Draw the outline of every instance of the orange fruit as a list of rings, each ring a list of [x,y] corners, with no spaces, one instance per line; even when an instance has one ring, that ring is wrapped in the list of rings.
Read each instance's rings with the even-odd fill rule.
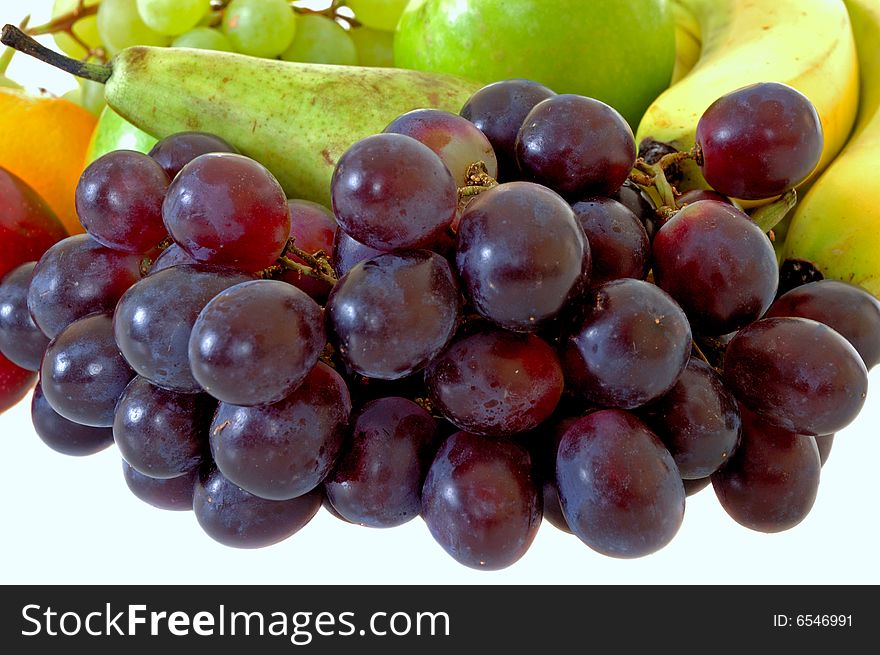
[[[46,95],[38,96],[14,89],[0,87],[0,165],[20,177],[42,197],[54,211],[69,233],[74,234],[84,232],[75,212],[74,195],[77,182],[83,169],[84,157],[97,119],[93,114],[65,99]]]

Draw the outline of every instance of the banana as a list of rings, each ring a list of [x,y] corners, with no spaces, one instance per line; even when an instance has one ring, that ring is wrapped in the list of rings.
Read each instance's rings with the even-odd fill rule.
[[[674,0],[683,9],[677,15],[691,14],[698,21],[702,47],[699,59],[691,71],[657,98],[644,115],[637,131],[637,143],[649,137],[687,151],[694,145],[697,122],[707,107],[719,97],[738,88],[761,81],[775,81],[788,84],[804,93],[815,105],[823,125],[824,147],[821,159],[811,179],[827,166],[844,145],[855,118],[858,102],[858,68],[855,47],[847,11],[841,0]],[[691,163],[686,167],[684,188],[708,187],[696,166]]]
[[[846,0],[858,51],[861,73],[861,97],[856,124],[848,144],[830,167],[816,182],[797,207],[785,241],[783,257],[812,261],[825,276],[861,285],[876,296],[880,298],[880,204],[875,196],[880,187],[880,169],[877,164],[877,155],[880,151],[880,2],[876,0]]]
[[[699,22],[689,9],[683,5],[678,0],[674,0],[670,5],[675,24],[676,59],[670,84],[675,84],[689,73],[696,64],[699,59],[702,46]]]

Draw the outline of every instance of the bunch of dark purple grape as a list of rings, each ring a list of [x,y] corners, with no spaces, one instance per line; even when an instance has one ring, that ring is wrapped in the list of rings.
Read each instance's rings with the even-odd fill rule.
[[[355,142],[337,163],[331,186],[332,209],[287,197],[267,169],[214,136],[187,132],[166,138],[148,155],[116,150],[88,166],[77,189],[77,209],[88,234],[69,238],[7,276],[0,287],[0,350],[14,363],[41,372],[32,405],[35,430],[51,448],[73,455],[90,454],[116,442],[128,484],[137,497],[164,509],[191,509],[212,538],[235,547],[261,547],[287,538],[307,523],[322,505],[352,524],[392,528],[421,515],[433,536],[453,558],[470,567],[497,570],[525,554],[544,516],[604,555],[636,558],[660,549],[676,535],[688,495],[712,483],[722,506],[742,525],[769,533],[793,527],[810,511],[833,434],[854,419],[866,399],[867,368],[880,361],[880,302],[856,287],[828,280],[806,284],[779,296],[779,269],[767,230],[721,192],[745,198],[784,195],[812,171],[822,150],[821,128],[811,104],[795,90],[776,84],[756,85],[721,98],[702,116],[693,153],[673,153],[653,164],[638,159],[631,129],[614,109],[591,98],[557,94],[533,82],[511,79],[478,90],[458,115],[419,109],[395,119],[383,133]],[[716,189],[679,195],[665,179],[664,166],[693,158]]]

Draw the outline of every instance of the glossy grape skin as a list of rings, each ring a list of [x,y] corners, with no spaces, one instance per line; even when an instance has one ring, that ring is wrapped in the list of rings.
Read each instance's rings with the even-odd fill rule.
[[[590,247],[569,205],[558,195],[546,188],[527,182],[513,182],[494,187],[471,201],[462,216],[459,228],[456,264],[465,291],[478,313],[500,326],[513,331],[533,331],[554,317],[570,299],[579,294],[589,279]]]
[[[627,179],[622,186],[614,193],[609,196],[611,199],[616,200],[625,206],[637,216],[642,223],[650,240],[653,241],[654,236],[659,226],[659,218],[651,202],[636,184]]]
[[[114,339],[111,316],[107,314],[93,314],[72,323],[50,342],[41,364],[40,377],[43,391],[47,400],[54,410],[68,420],[94,427],[109,427],[113,425],[114,408],[117,400],[135,374],[121,354]]]
[[[158,141],[149,152],[149,156],[155,160],[168,176],[169,180],[173,180],[183,167],[197,157],[204,154],[224,152],[237,154],[238,150],[222,138],[212,134],[201,132],[178,132]]]
[[[39,261],[33,273],[28,295],[28,307],[34,321],[44,334],[50,338],[55,337],[70,323],[91,313],[112,311],[120,297],[141,278],[141,259],[139,255],[115,251],[103,246],[87,235],[76,235],[59,242],[50,248]]]
[[[697,125],[696,143],[702,150],[701,170],[707,182],[717,191],[731,197],[750,200],[768,198],[782,194],[807,178],[819,161],[823,147],[823,134],[821,122],[815,108],[803,94],[789,86],[774,82],[763,82],[741,88],[718,98],[702,115]]]
[[[563,342],[561,358],[568,386],[582,398],[599,405],[632,409],[660,397],[671,389],[688,362],[692,341],[691,328],[684,313],[668,295],[655,286],[641,280],[625,279],[611,282],[596,288],[583,309],[584,314]]]
[[[694,203],[703,200],[711,200],[724,203],[732,206],[731,200],[725,196],[715,191],[708,189],[693,189],[685,192],[676,199],[676,208],[682,208],[686,205]]]
[[[457,432],[446,439],[433,460],[422,490],[422,515],[434,539],[457,561],[472,568],[483,570],[498,570],[511,565],[523,556],[533,541],[542,520],[541,496],[531,470],[530,458],[526,450],[514,444],[496,441],[464,432]]]
[[[339,355],[354,372],[368,377],[391,380],[402,378],[418,370],[439,354],[452,338],[459,321],[460,298],[455,280],[446,260],[434,253],[426,251],[404,251],[381,255],[356,265],[335,285],[326,305],[328,330]]]
[[[571,94],[560,94],[538,103],[525,118],[517,136],[516,145],[517,162],[525,178],[545,185],[567,197],[581,198],[590,195],[606,196],[617,191],[628,177],[636,159],[636,148],[633,133],[626,121],[616,110],[598,100]]]
[[[351,439],[333,471],[324,483],[325,492],[331,504],[345,520],[362,525],[379,528],[393,527],[407,522],[419,514],[421,509],[421,488],[435,452],[438,438],[438,423],[430,414],[412,401],[398,397],[386,397],[367,403],[354,420]]]
[[[139,152],[127,150],[116,150],[108,153],[89,164],[79,179],[75,194],[76,211],[83,226],[91,237],[103,245],[118,251],[140,254],[154,250],[167,234],[162,218],[162,206],[170,179],[155,160]]]
[[[155,384],[170,390],[191,393],[200,392],[201,388],[192,375],[188,354],[190,333],[200,311],[217,294],[229,287],[253,279],[249,275],[224,268],[200,264],[196,265],[177,265],[146,277],[131,288],[119,301],[114,316],[114,333],[121,352],[135,371]]]
[[[226,266],[249,272],[258,271],[275,263],[290,236],[290,215],[286,196],[280,184],[262,164],[241,155],[229,153],[208,153],[197,157],[183,167],[170,185],[163,204],[163,221],[174,241],[199,262]]]
[[[34,323],[27,306],[27,296],[31,278],[36,262],[28,262],[14,269],[5,276],[0,284],[0,352],[15,365],[30,371],[39,371],[40,362],[49,340]]]
[[[574,203],[572,208],[589,244],[591,260],[590,284],[597,286],[614,279],[627,278],[645,279],[650,267],[650,241],[642,221],[620,202],[609,198],[595,197]]]
[[[337,230],[335,218],[330,210],[319,204],[305,200],[293,199],[288,201],[291,218],[291,236],[296,247],[313,255],[320,251],[329,256],[333,253],[334,238]],[[283,273],[281,279],[301,289],[318,302],[324,303],[333,287],[328,283],[295,271],[287,271]],[[289,253],[288,258],[304,264],[298,256]]]
[[[557,456],[556,471],[559,496],[567,523],[578,537],[594,550],[613,557],[630,558],[645,556],[660,549],[672,540],[682,523],[685,505],[684,487],[672,457],[657,437],[636,416],[621,410],[601,410],[589,414],[571,425],[562,437]]]
[[[823,435],[837,432],[855,419],[865,402],[867,390],[867,370],[856,350],[839,334],[825,325],[809,319],[797,318],[770,318],[758,321],[739,331],[727,346],[724,360],[723,381],[740,402],[770,424],[798,434]]]
[[[196,260],[184,250],[176,244],[172,244],[162,252],[155,260],[150,268],[149,276],[167,268],[181,264],[199,264]]]
[[[214,469],[202,473],[196,482],[193,497],[193,510],[202,529],[214,540],[226,546],[238,548],[261,548],[275,544],[291,536],[307,524],[320,509],[323,495],[320,490],[289,500],[279,501],[263,499],[249,493],[223,477],[219,470]]]
[[[359,242],[350,236],[343,229],[338,228],[334,236],[332,263],[337,278],[342,278],[354,265],[384,253],[385,251],[374,249]]]
[[[527,115],[537,103],[556,95],[552,90],[536,82],[523,79],[513,79],[492,83],[482,88],[469,98],[460,111],[460,115],[470,121],[486,135],[497,157],[500,181],[510,181],[519,179],[520,175],[516,159],[516,138],[520,128]]]
[[[171,511],[191,511],[193,507],[194,488],[199,474],[198,468],[175,478],[163,479],[155,479],[140,473],[124,460],[122,460],[123,475],[127,486],[134,496],[156,508]]]
[[[728,464],[712,476],[712,482],[716,495],[725,511],[740,524],[753,530],[770,533],[791,529],[805,518],[814,504],[820,479],[821,462],[815,438],[801,435],[770,425],[748,410],[742,408],[743,431],[741,444]]]
[[[566,520],[559,498],[554,476],[554,480],[545,480],[542,487],[543,509],[543,518],[556,528],[569,534],[573,533]]]
[[[770,240],[746,214],[729,205],[714,201],[698,201],[680,210],[658,231],[653,243],[653,270],[655,282],[676,300],[688,316],[696,332],[709,335],[727,334],[758,319],[772,303],[778,286],[779,274],[776,256]]]
[[[236,285],[221,292],[209,301],[198,315],[190,335],[188,353],[192,375],[202,388],[216,398],[227,403],[250,406],[278,402],[293,392],[315,365],[326,343],[323,314],[320,306],[300,289],[280,280],[255,280]]]
[[[339,456],[346,433],[351,407],[349,392],[341,376],[323,363],[318,363],[302,383],[291,395],[276,403],[257,407],[243,407],[221,403],[213,419],[210,430],[210,446],[217,466],[226,477],[249,492],[263,498],[283,500],[303,495],[318,486],[329,473]]]
[[[35,432],[42,441],[54,451],[71,456],[87,456],[101,451],[113,444],[112,428],[106,427],[90,427],[68,420],[56,412],[49,403],[44,394],[41,385],[37,382],[31,401],[31,417]]]
[[[331,180],[331,197],[333,210],[339,224],[350,236],[368,246],[382,250],[410,248],[430,248],[441,239],[455,217],[458,201],[457,187],[454,178],[443,162],[430,148],[410,137],[398,134],[379,134],[364,138],[351,146],[338,161]]]
[[[815,438],[819,453],[821,466],[824,466],[830,454],[834,439],[834,433],[829,435],[824,435],[816,436]]]
[[[706,488],[711,484],[711,476],[697,479],[682,479],[686,497],[692,496]]]
[[[823,323],[834,329],[850,342],[858,352],[869,370],[880,361],[880,301],[862,288],[839,281],[828,279],[810,283],[792,289],[775,300],[764,317],[798,317],[810,319]]]
[[[692,358],[674,386],[667,394],[638,410],[638,415],[661,440],[673,456],[682,479],[698,479],[708,477],[724,464],[735,450],[740,437],[741,421],[736,400],[724,386],[720,378],[708,364]]]
[[[22,368],[12,363],[0,353],[0,414],[13,406],[26,396],[37,380],[36,373]]]
[[[426,368],[425,379],[428,392],[435,406],[451,422],[463,430],[479,435],[506,436],[532,429],[548,418],[553,412],[562,394],[564,382],[561,366],[553,350],[537,336],[516,334],[489,328],[458,338]]]
[[[467,169],[470,165],[480,161],[485,163],[488,174],[493,178],[498,178],[498,166],[496,156],[488,139],[474,124],[461,116],[437,109],[417,109],[398,116],[385,128],[384,132],[402,134],[414,138],[428,147],[437,154],[452,174],[458,187],[465,186]]]
[[[136,377],[130,382],[117,402],[113,425],[113,434],[115,442],[123,459],[140,473],[156,479],[168,479],[177,477],[193,470],[203,462],[208,451],[207,434],[215,404],[211,399],[199,394],[181,394],[162,389],[153,385],[143,377]]]

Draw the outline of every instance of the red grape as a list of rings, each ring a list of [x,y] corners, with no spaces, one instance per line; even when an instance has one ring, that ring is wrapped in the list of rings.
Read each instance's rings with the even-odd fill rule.
[[[49,340],[35,324],[27,306],[27,296],[31,278],[36,262],[29,262],[22,265],[7,274],[0,285],[0,352],[16,365],[31,371],[37,371]]]
[[[183,167],[198,156],[210,153],[238,153],[237,149],[221,138],[212,134],[200,132],[179,132],[162,139],[154,145],[149,154],[161,167],[172,181]]]
[[[614,279],[627,278],[645,279],[650,267],[650,242],[642,221],[620,202],[609,198],[595,197],[575,203],[572,207],[576,217],[587,238],[592,261],[590,276],[590,284],[597,286]]]
[[[816,436],[815,438],[820,457],[820,463],[824,466],[830,454],[834,439],[834,433],[829,435],[824,435]]]
[[[354,265],[372,258],[385,252],[365,245],[355,240],[339,227],[334,237],[332,262],[335,274],[339,278],[345,275]]]
[[[333,253],[334,236],[337,230],[336,222],[332,212],[322,205],[305,200],[288,200],[291,219],[291,237],[298,248],[312,254],[322,251],[329,256]],[[304,274],[298,271],[286,270],[280,279],[297,287],[319,302],[325,302],[332,288],[329,283]],[[305,263],[294,254],[289,254],[288,258],[301,263]]]
[[[149,274],[151,275],[167,268],[181,264],[197,264],[197,261],[177,244],[171,244],[157,257],[150,268]]]

